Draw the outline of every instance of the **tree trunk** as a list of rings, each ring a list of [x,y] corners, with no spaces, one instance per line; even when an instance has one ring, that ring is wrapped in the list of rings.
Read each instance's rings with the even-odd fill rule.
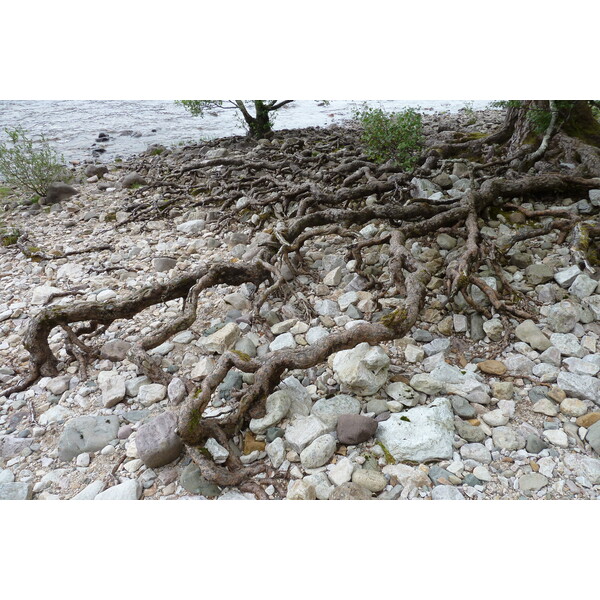
[[[267,138],[273,135],[272,134],[271,123],[269,117],[269,110],[262,100],[255,100],[254,103],[255,104],[256,116],[248,123],[249,127],[249,136],[257,139]]]

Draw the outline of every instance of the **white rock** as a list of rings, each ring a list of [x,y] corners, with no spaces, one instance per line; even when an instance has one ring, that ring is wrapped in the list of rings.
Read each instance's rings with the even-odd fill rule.
[[[235,323],[226,323],[222,328],[211,334],[200,338],[195,342],[197,346],[206,352],[213,353],[222,354],[227,350],[233,347],[241,335],[240,327]]]
[[[94,500],[139,500],[142,494],[142,487],[137,480],[126,480],[125,482],[109,488],[95,496]]]
[[[309,444],[300,454],[300,458],[302,465],[305,469],[312,469],[320,467],[327,463],[334,454],[336,447],[336,438],[329,434],[325,434],[318,437]]]
[[[162,384],[147,384],[140,387],[137,399],[143,406],[147,407],[166,398],[167,388]]]
[[[286,430],[285,435],[285,439],[289,446],[291,448],[299,454],[314,440],[318,437],[328,432],[329,428],[319,419],[313,415],[306,417],[297,417]]]
[[[105,487],[105,483],[101,480],[95,480],[84,488],[84,489],[70,499],[73,500],[94,500],[97,495],[103,491]]]
[[[338,486],[344,483],[351,481],[352,476],[355,466],[349,458],[345,457],[339,460],[328,473],[328,477],[334,485]]]
[[[406,460],[420,462],[437,459],[451,459],[453,454],[454,420],[450,402],[447,398],[439,398],[426,406],[420,406],[410,409],[403,413],[393,413],[388,420],[380,422],[376,434],[376,438],[381,441],[393,457],[398,461]]]
[[[566,433],[562,430],[544,430],[543,436],[552,444],[561,448],[568,448],[568,437]]]
[[[201,358],[200,358],[190,373],[190,377],[194,379],[201,379],[206,377],[213,372],[216,366],[216,361],[212,357],[206,356]]]
[[[269,351],[274,352],[280,350],[288,349],[292,349],[296,348],[297,344],[292,333],[288,332],[276,337],[269,345]]]
[[[272,464],[275,469],[278,469],[283,463],[285,459],[285,445],[283,439],[280,437],[274,440],[270,443],[266,445],[266,451]]]
[[[120,375],[115,371],[101,371],[98,376],[98,383],[102,393],[102,401],[104,407],[109,408],[118,404],[124,399],[126,392],[126,385],[124,377]]]
[[[384,350],[379,346],[371,347],[368,343],[364,342],[352,349],[339,352],[334,355],[332,364],[335,377],[340,384],[342,393],[355,393],[362,396],[374,395],[383,385],[387,379],[390,360]]]
[[[221,445],[213,438],[208,438],[205,444],[205,447],[211,455],[213,459],[216,464],[224,464],[229,456],[229,451]]]

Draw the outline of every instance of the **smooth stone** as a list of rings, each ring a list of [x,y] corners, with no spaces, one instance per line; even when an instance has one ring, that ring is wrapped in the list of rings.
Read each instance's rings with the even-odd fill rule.
[[[60,439],[58,447],[58,455],[61,460],[68,461],[75,457],[83,452],[95,452],[100,450],[117,437],[119,426],[119,422],[118,417],[114,415],[108,416],[86,416],[78,417],[67,422]]]
[[[324,465],[331,459],[336,449],[336,441],[335,437],[329,434],[325,434],[318,437],[309,444],[300,454],[300,459],[303,467],[307,469],[313,469]]]
[[[492,430],[492,439],[495,446],[500,449],[513,450],[518,450],[524,448],[526,443],[522,435],[517,431],[511,427],[507,426],[502,426],[496,427]]]
[[[374,493],[378,493],[384,490],[388,483],[386,477],[381,472],[368,469],[358,468],[353,471],[352,478],[352,482],[365,488]]]
[[[167,387],[162,384],[155,384],[154,383],[140,386],[137,398],[140,403],[145,407],[151,406],[153,404],[161,401],[166,397],[167,391]]]
[[[109,408],[117,405],[125,398],[126,388],[125,379],[115,371],[101,371],[98,376],[98,384],[102,393],[102,402],[104,407]]]
[[[468,442],[482,442],[487,437],[484,431],[478,426],[473,425],[464,421],[458,417],[455,417],[454,423],[457,434]]]
[[[506,373],[507,369],[506,365],[500,361],[496,360],[485,360],[477,364],[478,369],[484,373],[492,375],[502,375]]]
[[[6,483],[0,483],[0,501],[5,500],[32,500],[33,484],[30,482],[8,482]]]
[[[356,414],[345,414],[338,417],[336,433],[340,443],[347,445],[354,445],[362,443],[372,438],[378,429],[378,422],[370,417]]]
[[[266,415],[259,419],[251,419],[249,427],[252,432],[258,434],[263,434],[270,428],[279,423],[288,413],[291,407],[294,396],[293,392],[289,390],[280,390],[271,394],[266,401]]]
[[[201,495],[207,497],[215,497],[220,495],[221,489],[217,486],[209,482],[201,476],[201,470],[193,463],[189,463],[183,470],[180,477],[180,485],[188,492],[195,495]]]
[[[128,480],[124,482],[109,488],[101,492],[95,496],[94,500],[139,500],[142,495],[142,485],[136,480]]]
[[[600,422],[595,422],[588,430],[586,437],[586,441],[594,450],[598,454],[600,454]]]
[[[94,500],[97,495],[102,492],[106,488],[105,483],[101,480],[95,480],[74,496],[70,500]]]
[[[552,344],[550,340],[546,337],[536,324],[531,320],[526,320],[519,324],[515,329],[514,333],[518,339],[530,345],[534,349],[542,352],[549,348]]]
[[[526,446],[526,451],[531,454],[537,454],[548,447],[548,444],[538,436],[534,434],[527,435]]]
[[[560,404],[560,411],[564,414],[570,417],[580,417],[584,415],[587,411],[587,406],[585,402],[579,399],[573,398],[565,398]]]
[[[290,484],[286,497],[289,500],[317,500],[316,490],[314,486],[304,480],[296,480]]]
[[[519,488],[522,492],[527,493],[536,492],[548,484],[548,479],[543,475],[539,473],[533,473],[524,475],[519,478]]]

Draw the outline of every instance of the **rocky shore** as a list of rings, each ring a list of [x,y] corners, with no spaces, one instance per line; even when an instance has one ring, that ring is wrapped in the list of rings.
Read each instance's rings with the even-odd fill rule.
[[[500,273],[483,266],[478,275],[495,291],[507,284],[539,309],[538,319],[509,319],[510,331],[478,287],[469,290],[475,303],[489,306],[491,319],[473,310],[460,293],[450,301],[437,274],[428,282],[429,303],[419,323],[402,339],[374,346],[364,343],[336,354],[319,367],[287,372],[278,389],[267,398],[265,416],[252,419],[227,448],[211,437],[203,450],[218,466],[235,452],[245,466],[265,461],[273,471],[288,477],[283,489],[271,484],[264,489],[271,499],[599,499],[600,486],[600,270],[580,264],[567,243],[557,244],[557,231],[514,243]],[[290,299],[268,298],[261,308],[262,323],[249,318],[256,289],[249,282],[238,287],[218,286],[200,295],[196,323],[149,351],[174,378],[168,386],[149,380],[126,356],[131,343],[181,314],[182,302],[173,299],[146,309],[129,320],[114,321],[98,338],[102,355],[92,362],[85,380],[65,350],[66,332],[55,329],[49,343],[60,361],[60,376],[41,379],[28,390],[0,397],[0,499],[142,499],[146,500],[255,499],[253,494],[207,482],[175,433],[176,416],[172,410],[186,394],[180,375],[198,383],[211,373],[220,354],[231,348],[243,356],[260,358],[282,349],[307,347],[336,332],[379,317],[398,304],[365,288],[343,238],[331,244],[316,237],[306,242],[303,252],[305,270],[297,277],[303,287]],[[165,282],[203,262],[249,260],[263,236],[258,213],[224,223],[218,207],[182,207],[167,217],[135,220],[135,203],[160,208],[171,196],[156,188],[134,197],[149,177],[196,159],[256,158],[256,146],[222,139],[199,147],[168,150],[158,146],[130,161],[103,166],[77,165],[76,194],[44,207],[13,196],[4,197],[3,224],[27,232],[30,257],[13,244],[0,248],[0,387],[13,386],[29,367],[22,340],[31,315],[44,306],[62,306],[81,300],[112,302],[155,282]],[[450,199],[462,196],[471,184],[459,162],[450,174],[412,180],[415,197]],[[464,249],[464,237],[443,232],[412,246],[411,254],[434,269]],[[253,374],[231,370],[204,415],[216,417],[232,411],[242,385],[252,383]],[[428,127],[491,131],[502,118],[493,111],[431,118]],[[493,213],[480,230],[485,239],[511,238],[528,220],[521,211]],[[599,211],[600,189],[552,204],[522,203],[525,210],[558,209],[585,216]],[[389,255],[384,244],[365,252],[363,269],[382,281],[389,276]],[[301,130],[276,134],[275,140],[258,143],[282,154],[305,135]],[[384,235],[387,224],[376,221],[352,228],[360,241]],[[231,210],[242,214],[247,202],[242,196]],[[110,248],[66,255],[100,245]]]

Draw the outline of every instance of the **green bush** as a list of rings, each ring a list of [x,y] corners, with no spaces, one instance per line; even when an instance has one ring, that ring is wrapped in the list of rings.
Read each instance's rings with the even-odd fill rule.
[[[32,192],[40,196],[46,196],[49,185],[58,181],[66,182],[71,177],[64,164],[64,158],[56,153],[43,136],[38,143],[27,137],[25,130],[19,127],[13,130],[7,129],[5,131],[9,138],[9,144],[0,143],[0,174],[6,183],[24,192]]]
[[[362,110],[355,112],[355,117],[363,127],[361,140],[364,145],[368,157],[376,162],[382,163],[392,160],[405,170],[410,171],[415,167],[422,147],[423,137],[423,128],[421,115],[412,109],[407,109],[397,113],[387,113],[383,109],[364,106]]]

